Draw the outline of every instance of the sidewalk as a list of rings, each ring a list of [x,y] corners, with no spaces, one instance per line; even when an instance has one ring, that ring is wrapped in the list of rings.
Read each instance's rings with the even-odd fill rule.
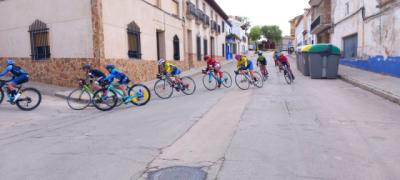
[[[47,94],[48,95],[50,95],[65,99],[68,97],[72,90],[77,89],[75,88],[67,88],[49,85],[45,85],[48,87],[53,89],[49,90],[43,90],[51,93]],[[201,74],[203,72],[200,70],[204,69],[205,65],[204,67],[196,68],[191,69],[183,72],[181,76],[193,76]],[[152,91],[153,91],[153,87],[157,79],[155,79],[150,81],[144,82],[141,83],[146,86]],[[221,64],[224,66],[233,62],[232,60],[230,61],[226,61]]]
[[[363,89],[371,92],[386,99],[391,101],[400,105],[400,78],[393,77],[371,72],[358,69],[342,65],[340,65],[339,70],[339,75],[341,79]]]

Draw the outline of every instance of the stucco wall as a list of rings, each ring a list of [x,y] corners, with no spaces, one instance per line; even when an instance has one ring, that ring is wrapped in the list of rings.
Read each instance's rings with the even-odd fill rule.
[[[382,14],[375,16],[381,9],[377,8],[377,1],[362,1],[358,0],[350,2],[349,14],[346,16],[346,11],[345,4],[348,0],[338,0],[333,2],[333,16],[335,25],[333,34],[332,35],[332,43],[343,49],[343,38],[356,33],[358,34],[358,56],[365,58],[369,56],[383,55],[384,56],[400,56],[400,44],[398,43],[400,40],[399,33],[400,35],[400,8],[397,6]],[[363,19],[361,11],[357,12],[361,7],[365,7],[365,18]],[[341,21],[346,18],[347,20]],[[355,16],[349,16],[353,14]]]
[[[37,18],[47,24],[49,31],[51,55],[54,58],[86,58],[93,57],[92,27],[91,20],[90,0],[7,0],[0,3],[0,57],[30,57],[31,53],[29,27]]]
[[[141,35],[141,47],[142,59],[155,61],[157,58],[157,47],[156,32],[157,30],[164,31],[165,37],[166,59],[171,60],[173,59],[173,38],[176,34],[180,40],[180,55],[182,61],[184,58],[184,45],[182,21],[164,12],[165,11],[169,11],[171,7],[166,4],[166,2],[162,1],[162,5],[163,11],[141,0],[119,0],[117,4],[114,0],[103,0],[103,15],[104,33],[105,55],[106,58],[117,59],[122,59],[120,58],[128,59],[128,50],[127,25],[133,21],[140,27]]]

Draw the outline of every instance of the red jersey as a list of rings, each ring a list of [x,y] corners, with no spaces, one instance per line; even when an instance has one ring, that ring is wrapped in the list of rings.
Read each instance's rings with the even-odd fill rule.
[[[288,61],[287,57],[283,55],[279,56],[279,61],[282,63],[287,63]]]
[[[221,64],[214,58],[209,58],[211,59],[207,61],[207,65],[209,66],[216,67],[214,66]]]

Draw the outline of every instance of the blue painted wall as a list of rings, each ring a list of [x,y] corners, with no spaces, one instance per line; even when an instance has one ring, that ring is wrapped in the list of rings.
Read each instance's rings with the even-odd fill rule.
[[[347,59],[342,59],[340,60],[340,64],[369,71],[379,73],[385,74],[397,77],[400,77],[400,56],[396,57],[389,57],[386,59],[382,56],[372,56],[365,60]]]

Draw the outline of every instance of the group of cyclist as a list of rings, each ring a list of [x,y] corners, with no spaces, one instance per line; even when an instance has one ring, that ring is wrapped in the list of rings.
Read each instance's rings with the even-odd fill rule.
[[[115,79],[117,82],[115,87],[123,92],[126,97],[127,95],[126,86],[131,82],[127,75],[115,67],[116,66],[111,64],[104,66],[108,73],[108,76],[100,70],[92,67],[92,66],[88,64],[83,66],[83,69],[88,77],[90,78],[94,89],[96,90],[100,89],[102,84],[112,83]],[[10,99],[11,103],[18,95],[15,87],[29,81],[29,74],[25,70],[15,64],[17,63],[10,59],[6,61],[6,69],[1,72],[0,77],[2,77],[9,73],[13,74],[11,80],[6,81],[7,83],[7,89],[11,97]],[[161,59],[157,62],[160,68],[160,75],[167,75],[174,78],[177,84],[182,84],[180,79],[181,69],[175,65],[163,59]],[[259,80],[254,77],[254,63],[244,55],[236,55],[235,58],[237,61],[237,73],[244,73],[244,71],[249,71],[250,75],[255,81]],[[221,70],[221,64],[214,58],[208,55],[203,58],[208,67],[202,72],[212,71],[222,79],[223,74]],[[274,57],[275,65],[280,67],[286,65],[291,73],[293,75],[288,59],[282,52],[280,53],[276,51],[273,56]],[[267,64],[267,60],[262,52],[258,52],[257,65],[264,76],[268,76]],[[219,82],[217,87],[221,87],[221,82]]]

